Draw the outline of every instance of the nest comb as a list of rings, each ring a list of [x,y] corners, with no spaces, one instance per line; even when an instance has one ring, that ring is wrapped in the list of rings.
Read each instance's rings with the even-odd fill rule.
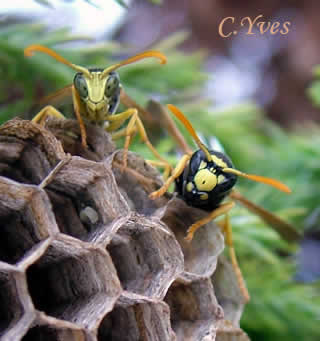
[[[187,206],[183,201],[169,194],[155,201],[149,200],[148,195],[162,184],[160,174],[135,153],[128,153],[128,169],[121,173],[122,151],[116,149],[108,134],[97,127],[87,126],[89,148],[85,151],[80,144],[78,123],[72,120],[49,119],[44,128],[29,121],[16,119],[0,125],[0,340],[47,340],[145,341],[150,340],[167,341],[171,340],[196,341],[225,340],[244,341],[249,339],[238,326],[243,307],[241,294],[230,266],[220,255],[224,247],[223,238],[218,228],[212,223],[198,231],[191,245],[184,241],[186,228],[205,213]]]

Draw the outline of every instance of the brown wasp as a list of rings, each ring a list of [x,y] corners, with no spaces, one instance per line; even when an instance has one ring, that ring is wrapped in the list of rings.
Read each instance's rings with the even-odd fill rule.
[[[131,64],[143,59],[153,57],[159,59],[161,64],[166,64],[166,57],[158,51],[146,51],[106,68],[87,68],[73,64],[52,50],[42,45],[30,45],[24,51],[25,56],[31,56],[36,52],[40,52],[50,56],[59,62],[68,66],[76,71],[72,85],[66,87],[47,97],[40,102],[45,103],[57,103],[66,97],[71,97],[75,114],[80,126],[81,138],[83,147],[87,148],[87,139],[85,127],[83,120],[102,126],[105,130],[112,133],[113,140],[125,136],[123,167],[126,167],[127,161],[127,154],[131,139],[137,129],[143,141],[158,159],[163,160],[148,138],[145,129],[136,109],[132,108],[120,113],[116,113],[120,100],[121,87],[119,75],[116,70],[125,65]],[[47,116],[50,115],[64,119],[64,115],[51,105],[47,105],[33,118],[33,122],[42,123]],[[122,125],[128,118],[129,120],[127,127],[123,129],[119,130]]]

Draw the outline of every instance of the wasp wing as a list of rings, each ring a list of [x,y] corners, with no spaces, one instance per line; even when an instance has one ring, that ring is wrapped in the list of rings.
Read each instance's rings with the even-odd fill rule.
[[[67,104],[71,104],[72,102],[72,89],[73,85],[71,84],[49,95],[42,98],[34,105],[32,107],[29,112],[29,116],[32,117],[36,114],[44,107],[47,105],[51,105],[57,108]]]
[[[301,240],[302,236],[297,230],[294,226],[283,220],[274,214],[268,211],[262,207],[252,202],[246,198],[237,191],[233,190],[229,197],[237,201],[245,207],[250,211],[257,215],[278,233],[282,238],[288,242],[297,242]]]
[[[126,93],[122,87],[121,89],[120,96],[120,100],[123,105],[128,108],[133,108],[137,109],[139,113],[142,116],[143,120],[151,124],[154,123],[153,120],[152,114],[141,106]]]

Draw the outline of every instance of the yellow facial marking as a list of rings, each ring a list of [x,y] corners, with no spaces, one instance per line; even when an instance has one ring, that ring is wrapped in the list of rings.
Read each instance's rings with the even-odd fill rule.
[[[200,195],[200,199],[203,200],[207,200],[208,198],[208,194],[206,193],[204,193]]]
[[[228,166],[222,159],[217,157],[218,156],[212,155],[210,156],[212,156],[212,160],[219,166],[223,168],[228,168]]]
[[[101,72],[92,72],[91,75],[92,76],[90,79],[85,77],[87,83],[88,93],[88,97],[91,102],[96,103],[103,101],[104,95],[105,83],[106,85],[107,78],[103,79],[101,79],[100,74],[101,76]]]
[[[193,188],[193,185],[190,181],[188,184],[187,182],[186,189],[188,192],[191,192]]]
[[[203,169],[207,167],[207,163],[205,161],[201,161],[200,166],[199,164],[199,169]]]
[[[217,182],[217,177],[211,172],[207,169],[200,169],[196,174],[194,178],[194,181],[196,186],[199,191],[206,191],[208,192],[212,190],[216,186]]]
[[[218,184],[222,183],[225,179],[225,176],[220,174],[217,179]]]

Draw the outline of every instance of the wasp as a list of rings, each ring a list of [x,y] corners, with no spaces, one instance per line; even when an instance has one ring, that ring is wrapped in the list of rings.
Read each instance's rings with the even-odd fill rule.
[[[124,168],[127,164],[127,154],[133,134],[138,130],[143,141],[158,159],[163,160],[148,138],[143,124],[139,116],[136,108],[132,108],[120,113],[116,113],[120,100],[121,88],[120,79],[116,70],[123,66],[134,63],[140,60],[151,57],[159,59],[161,64],[166,64],[166,57],[158,51],[146,51],[106,68],[87,68],[71,63],[63,57],[47,47],[35,44],[27,47],[24,51],[24,55],[28,57],[33,55],[36,52],[41,52],[50,56],[59,62],[66,65],[76,71],[72,84],[43,99],[41,103],[53,103],[61,101],[65,97],[71,97],[75,115],[79,123],[82,143],[83,147],[87,149],[87,137],[84,122],[83,120],[102,126],[105,130],[112,133],[113,140],[125,136],[123,163]],[[32,120],[37,123],[43,123],[45,118],[50,115],[60,118],[64,118],[63,114],[51,105],[46,105]],[[129,117],[130,119],[126,128],[121,130],[118,130]]]
[[[229,247],[231,261],[236,273],[239,286],[246,302],[249,300],[249,294],[247,290],[237,261],[232,239],[232,233],[228,213],[235,204],[233,201],[223,202],[228,197],[240,201],[247,207],[259,215],[278,230],[283,227],[285,230],[293,233],[293,235],[288,234],[288,239],[294,239],[295,234],[291,230],[291,226],[264,209],[259,207],[243,197],[233,189],[237,182],[239,177],[247,178],[251,180],[269,185],[285,193],[291,193],[290,189],[278,180],[262,176],[244,173],[234,168],[232,162],[228,156],[221,152],[209,149],[203,144],[189,121],[178,108],[169,104],[168,108],[183,124],[193,138],[199,149],[195,152],[189,151],[183,156],[166,180],[161,188],[150,194],[150,199],[155,199],[161,196],[167,192],[171,184],[175,182],[175,190],[182,199],[190,206],[202,209],[208,213],[208,215],[192,224],[188,229],[185,239],[189,242],[191,242],[196,231],[201,227],[219,216],[225,215],[224,221],[218,224],[224,233],[226,239],[226,243]],[[161,163],[155,161],[154,165],[161,166]]]

